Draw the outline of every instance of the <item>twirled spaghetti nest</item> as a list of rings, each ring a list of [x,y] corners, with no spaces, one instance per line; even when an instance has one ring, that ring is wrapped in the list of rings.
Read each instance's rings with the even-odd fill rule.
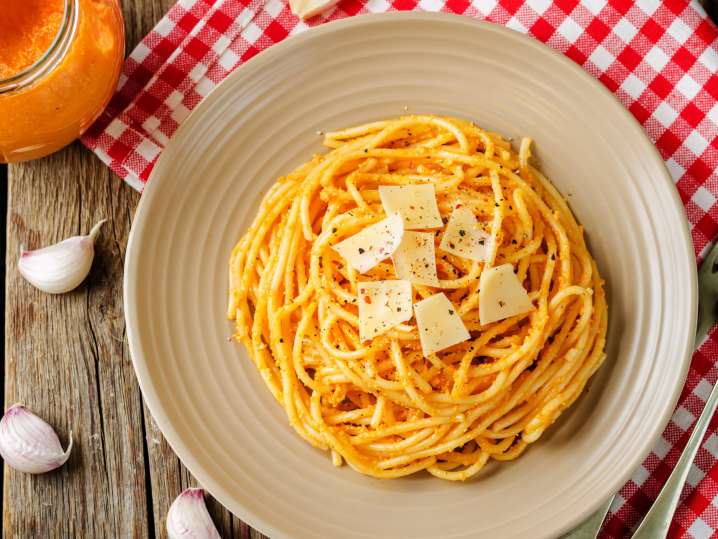
[[[236,338],[244,344],[267,385],[297,432],[314,446],[331,450],[335,464],[347,463],[362,473],[385,478],[404,476],[424,469],[442,479],[461,480],[475,475],[489,459],[508,460],[518,457],[579,395],[604,358],[607,311],[603,283],[577,223],[564,199],[541,173],[529,163],[531,140],[523,139],[517,153],[509,141],[463,120],[428,116],[412,116],[360,126],[325,135],[329,153],[318,155],[275,183],[266,195],[256,217],[231,254],[229,318],[236,321]],[[359,276],[331,246],[386,217],[377,191],[379,185],[403,185],[433,182],[440,212],[445,221],[457,201],[469,206],[494,241],[490,260],[480,263],[436,250],[439,288],[413,285],[414,302],[443,291],[456,307],[472,339],[424,358],[413,319],[363,344],[358,333],[357,286],[363,280],[397,279],[390,259]],[[479,279],[483,268],[510,262],[535,306],[531,312],[481,326],[478,313]],[[441,229],[435,235],[436,246],[441,242]]]

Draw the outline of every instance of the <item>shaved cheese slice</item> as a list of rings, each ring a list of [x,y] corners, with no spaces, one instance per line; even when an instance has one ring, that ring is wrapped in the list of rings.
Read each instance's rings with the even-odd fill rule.
[[[401,279],[407,280],[413,283],[431,286],[439,286],[437,273],[434,244],[434,234],[430,232],[423,232],[405,231],[401,243],[392,256],[396,274]]]
[[[378,190],[384,210],[388,215],[399,211],[404,221],[404,228],[408,230],[413,229],[421,229],[442,227],[443,223],[438,209],[434,184],[419,184],[417,185],[395,186],[379,186]]]
[[[360,273],[365,273],[393,254],[401,242],[403,235],[402,217],[397,213],[396,213],[364,229],[358,233],[332,246],[346,261],[352,267]]]
[[[439,247],[444,251],[466,259],[481,261],[487,261],[490,252],[491,235],[482,230],[473,212],[467,207],[457,204],[448,222]]]
[[[526,313],[533,309],[533,305],[525,289],[514,272],[513,264],[506,264],[486,269],[481,274],[479,286],[479,312],[480,324],[484,325],[516,315]]]
[[[308,19],[334,6],[339,0],[289,0],[289,3],[292,13],[300,17],[304,20]]]
[[[470,339],[470,335],[453,305],[443,292],[422,300],[414,305],[414,309],[423,355],[426,357],[451,346]]]
[[[365,341],[371,339],[408,320],[412,317],[412,290],[410,282],[403,280],[388,280],[384,281],[370,281],[358,283],[359,321],[360,340]]]

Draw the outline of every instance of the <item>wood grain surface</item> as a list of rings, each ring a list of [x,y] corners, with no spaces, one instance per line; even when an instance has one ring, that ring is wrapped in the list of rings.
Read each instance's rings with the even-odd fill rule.
[[[72,433],[75,447],[67,464],[56,471],[37,477],[3,467],[3,537],[101,538],[166,537],[165,520],[169,505],[185,487],[197,485],[160,433],[144,405],[129,356],[123,315],[122,294],[123,264],[128,235],[139,194],[120,181],[90,152],[77,143],[52,156],[25,164],[0,167],[4,208],[7,213],[7,237],[5,265],[5,362],[4,375],[5,407],[21,401],[55,427],[64,445]],[[20,245],[37,248],[89,230],[101,218],[109,218],[97,241],[95,262],[88,280],[74,292],[58,296],[43,294],[24,281],[15,268]],[[153,26],[175,0],[123,0],[128,52]],[[208,506],[222,537],[263,538],[209,497]]]
[[[2,270],[6,285],[0,296],[4,304],[5,351],[4,380],[5,407],[21,401],[53,425],[65,444],[72,432],[74,447],[69,463],[53,473],[37,476],[18,473],[5,466],[2,478],[3,536],[9,538],[95,538],[166,537],[165,520],[169,505],[185,487],[197,485],[159,432],[143,402],[129,356],[123,315],[122,294],[123,263],[129,229],[140,196],[121,181],[78,142],[53,156],[26,164],[0,167],[0,211],[6,212],[7,235],[0,242],[6,253]],[[34,249],[86,231],[101,218],[109,219],[98,238],[96,260],[87,282],[71,294],[51,296],[33,289],[17,274],[16,263],[21,244]],[[123,0],[128,52],[153,26],[175,0]],[[206,504],[223,538],[264,538],[209,497]],[[718,0],[702,1],[711,16],[718,14]]]

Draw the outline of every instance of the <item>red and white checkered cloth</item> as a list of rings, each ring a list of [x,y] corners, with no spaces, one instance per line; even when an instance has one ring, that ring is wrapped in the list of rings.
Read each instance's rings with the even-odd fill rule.
[[[305,23],[293,16],[283,0],[180,0],[131,54],[125,64],[118,91],[102,117],[83,138],[83,142],[132,187],[141,191],[160,152],[189,112],[236,67],[276,42],[327,21],[364,13],[404,10],[446,11],[489,20],[530,35],[567,55],[607,86],[637,118],[660,151],[676,183],[687,212],[698,257],[718,233],[718,30],[698,4],[687,0],[582,0],[471,0],[342,0],[334,11]],[[658,444],[616,497],[603,529],[603,537],[626,537],[645,514],[673,468],[718,375],[718,331],[714,331],[693,358],[690,372],[676,411]],[[718,421],[716,417],[695,462],[670,534],[674,537],[718,538]]]

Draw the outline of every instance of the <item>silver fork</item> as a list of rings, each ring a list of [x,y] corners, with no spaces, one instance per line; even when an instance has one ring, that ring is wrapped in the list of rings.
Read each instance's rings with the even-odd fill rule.
[[[679,502],[680,496],[688,474],[712,418],[718,407],[718,383],[713,388],[700,415],[695,424],[691,435],[676,466],[650,509],[634,534],[632,539],[648,539],[665,538],[671,524],[675,510]],[[718,295],[718,244],[713,247],[704,261],[699,271],[699,318],[696,345],[697,349],[717,319]]]
[[[633,539],[654,539],[665,538],[672,521],[673,515],[680,499],[683,486],[710,422],[718,407],[718,383],[713,388],[709,397],[678,462],[651,508],[633,535]],[[699,303],[698,324],[695,350],[701,345],[710,330],[718,319],[718,244],[714,244],[701,266],[698,276],[699,284]],[[613,500],[613,495],[598,511],[576,528],[561,538],[563,539],[595,539]]]

